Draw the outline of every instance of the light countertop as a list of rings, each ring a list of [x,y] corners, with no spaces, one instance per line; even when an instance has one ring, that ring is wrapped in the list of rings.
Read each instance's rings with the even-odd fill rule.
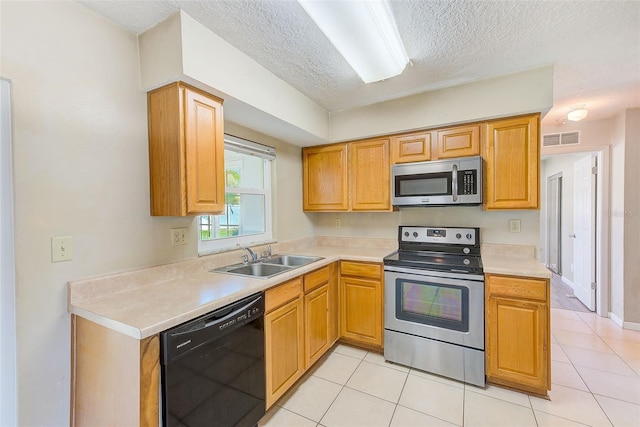
[[[213,264],[204,258],[90,279],[68,282],[68,312],[137,339],[143,339],[250,295],[262,291],[339,260],[347,260],[382,263],[384,257],[395,250],[393,241],[372,239],[365,242],[349,242],[334,246],[320,240],[277,253],[316,256],[324,258],[267,279],[260,279],[227,274],[210,272],[212,268],[237,262],[237,254],[222,260],[231,262]],[[552,274],[534,258],[534,246],[482,244],[482,260],[485,273],[545,278],[550,278]],[[359,243],[364,246],[353,246]]]
[[[213,272],[204,269],[168,279],[163,278],[165,270],[155,268],[117,275],[112,278],[110,284],[115,284],[117,291],[113,292],[111,286],[105,285],[97,292],[95,284],[103,279],[86,280],[69,283],[69,295],[68,310],[72,313],[119,332],[138,339],[143,339],[233,302],[246,296],[262,291],[339,260],[349,260],[382,263],[384,257],[395,250],[387,247],[377,248],[320,246],[314,245],[291,252],[300,255],[318,256],[324,259],[288,271],[267,279],[260,279]]]
[[[535,246],[523,245],[482,244],[481,251],[484,274],[496,274],[542,278],[551,278],[551,272],[542,265],[535,257]]]

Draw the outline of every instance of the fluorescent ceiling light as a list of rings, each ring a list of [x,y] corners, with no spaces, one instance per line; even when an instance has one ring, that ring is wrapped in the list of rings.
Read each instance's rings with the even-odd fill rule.
[[[578,106],[571,109],[567,115],[567,119],[571,121],[579,121],[583,119],[587,116],[588,112],[584,105],[582,106]]]
[[[307,13],[366,84],[386,79],[401,74],[409,60],[393,17],[390,6],[387,0],[375,0],[371,1],[357,0],[330,1],[325,0],[297,0]]]

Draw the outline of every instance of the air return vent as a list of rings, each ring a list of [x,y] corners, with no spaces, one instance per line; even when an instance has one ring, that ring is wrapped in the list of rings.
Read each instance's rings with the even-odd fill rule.
[[[573,131],[575,132],[570,132],[551,134],[547,134],[543,135],[543,146],[548,147],[555,146],[559,146],[579,144],[580,137],[580,131]]]

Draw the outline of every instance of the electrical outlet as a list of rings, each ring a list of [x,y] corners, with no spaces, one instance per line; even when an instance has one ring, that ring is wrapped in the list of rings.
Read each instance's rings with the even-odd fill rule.
[[[336,218],[335,223],[335,228],[341,228],[341,220],[340,218]]]
[[[54,263],[73,260],[73,254],[74,256],[73,238],[72,236],[58,236],[51,238],[51,261]]]
[[[171,240],[172,246],[186,245],[187,243],[187,228],[174,228],[172,229],[171,230]]]
[[[518,219],[510,219],[509,222],[509,231],[513,233],[519,233],[521,230],[521,221]]]

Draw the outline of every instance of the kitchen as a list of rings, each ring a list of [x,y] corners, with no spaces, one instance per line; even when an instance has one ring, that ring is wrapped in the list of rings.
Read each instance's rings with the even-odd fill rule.
[[[146,95],[139,88],[137,38],[75,3],[26,4],[2,2],[2,75],[14,82],[15,197],[18,322],[18,396],[21,425],[68,425],[69,365],[70,332],[66,298],[66,281],[196,258],[196,243],[174,247],[167,244],[168,229],[186,227],[195,236],[195,224],[192,218],[153,218],[149,216],[147,125]],[[414,208],[388,213],[310,214],[286,207],[301,205],[302,187],[289,177],[301,175],[300,148],[239,125],[225,123],[225,131],[275,147],[278,154],[274,211],[275,234],[280,242],[315,236],[359,236],[393,239],[400,224],[424,223],[425,210]],[[538,241],[538,211],[485,212],[479,207],[460,208],[429,208],[429,220],[442,226],[465,224],[470,214],[489,240],[497,243],[534,244]],[[477,106],[476,116],[492,107],[492,117],[551,107],[550,93],[540,90],[540,99],[527,98],[526,105],[517,105],[505,94],[495,93],[495,101]],[[50,237],[62,235],[74,235],[75,254],[72,262],[52,264],[50,258]],[[547,87],[548,74],[526,73],[503,91],[512,93],[525,80],[536,88]],[[629,295],[624,314],[626,322],[639,322],[633,300]],[[603,124],[618,132],[622,123],[633,120],[633,113]],[[443,88],[439,94],[442,104],[451,111],[455,96]],[[510,233],[506,227],[509,219],[521,219],[521,233]],[[635,172],[626,167],[624,176],[615,178],[632,181]],[[466,118],[441,118],[436,125]],[[631,295],[638,289],[632,286],[621,292]],[[638,155],[623,152],[615,160]],[[633,142],[629,133],[626,150],[632,150]],[[341,228],[335,228],[335,219],[341,219]],[[633,194],[625,194],[634,204]]]

